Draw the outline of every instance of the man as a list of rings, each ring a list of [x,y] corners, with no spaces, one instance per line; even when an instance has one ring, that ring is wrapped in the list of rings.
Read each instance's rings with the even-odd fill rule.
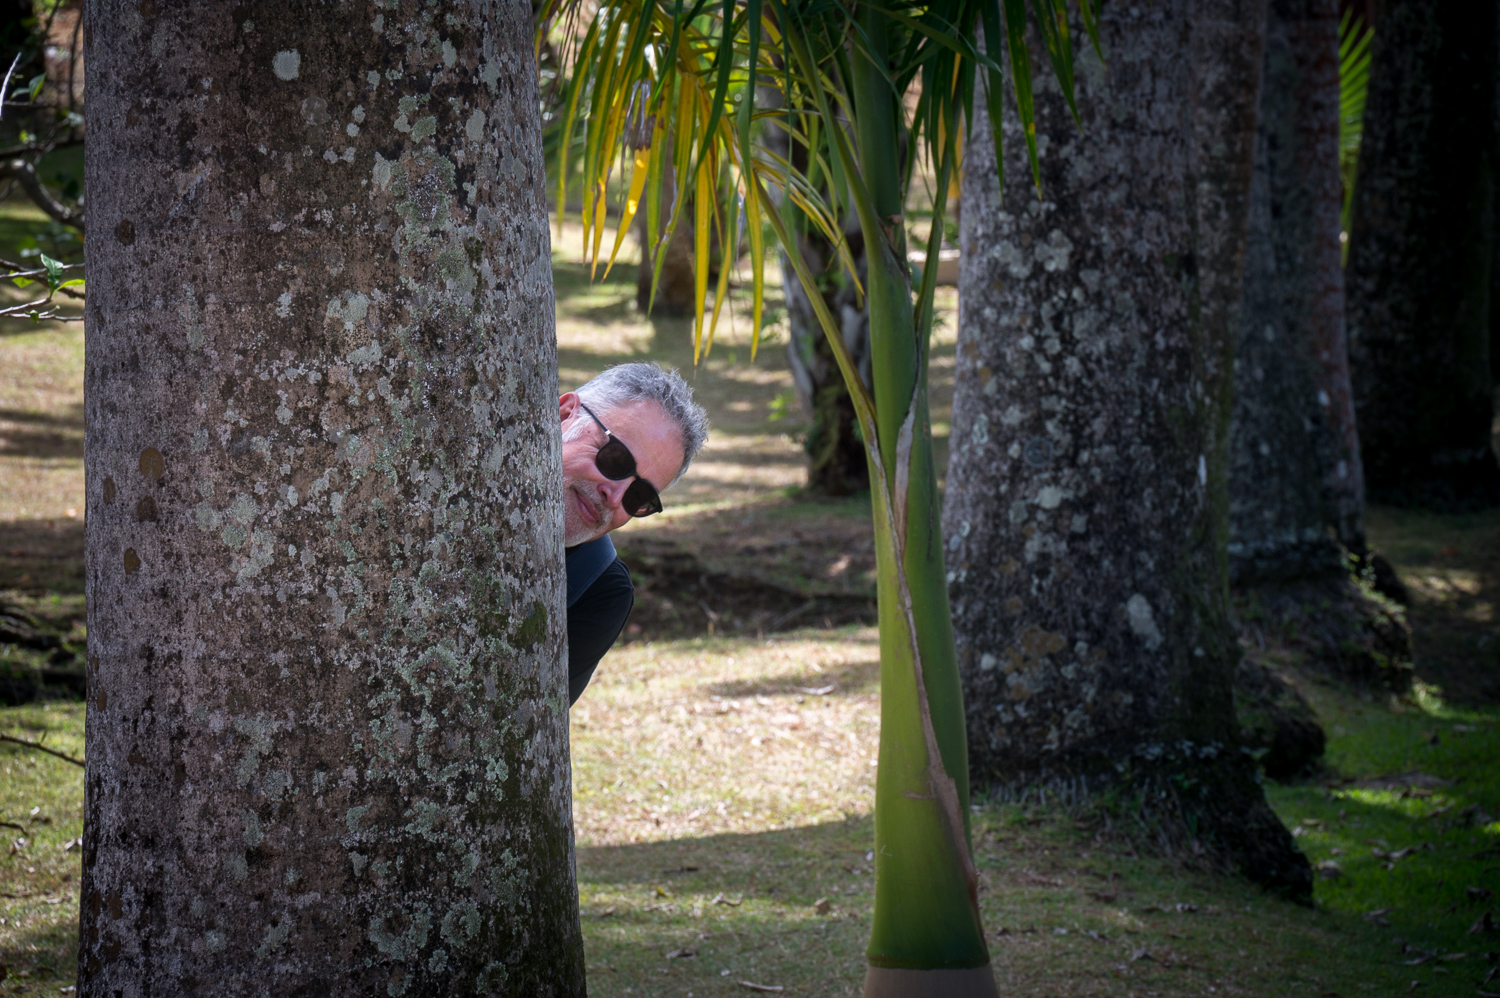
[[[607,534],[630,520],[661,511],[660,492],[676,483],[705,442],[708,426],[707,414],[693,402],[691,389],[676,372],[651,363],[632,363],[611,367],[575,391],[560,396],[566,561],[568,585],[569,703],[578,700],[600,660],[618,638],[633,606],[633,588],[627,568],[617,555]]]

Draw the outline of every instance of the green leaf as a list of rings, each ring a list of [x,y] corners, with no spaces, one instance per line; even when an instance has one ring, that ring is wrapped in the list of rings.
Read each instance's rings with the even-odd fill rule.
[[[47,282],[51,290],[56,291],[61,283],[65,265],[43,253],[39,258],[47,273]]]
[[[28,85],[27,91],[31,100],[35,101],[39,93],[46,81],[46,74],[42,73],[32,78]]]
[[[31,278],[16,277],[12,279],[16,286],[24,288],[35,282]]]
[[[80,278],[76,278],[64,281],[59,285],[59,289],[71,287],[75,286],[81,288],[85,288],[85,280]]]

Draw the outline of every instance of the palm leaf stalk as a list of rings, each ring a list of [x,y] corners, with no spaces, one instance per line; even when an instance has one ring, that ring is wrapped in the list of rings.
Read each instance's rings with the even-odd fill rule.
[[[919,156],[935,170],[937,192],[950,189],[976,97],[996,111],[1007,70],[1037,177],[1025,0],[854,0],[601,0],[581,22],[575,0],[554,0],[541,14],[539,38],[559,24],[589,24],[563,41],[572,53],[558,169],[558,208],[566,204],[567,156],[575,131],[583,132],[583,221],[588,258],[599,266],[612,172],[619,167],[624,191],[606,274],[637,211],[647,211],[648,251],[657,252],[684,222],[683,205],[692,200],[698,301],[707,303],[709,227],[721,234],[726,249],[748,242],[752,288],[752,357],[761,327],[767,228],[806,287],[817,284],[793,231],[811,225],[837,250],[851,281],[860,283],[844,239],[841,218],[856,216],[864,239],[872,358],[870,388],[863,383],[821,294],[808,296],[853,400],[870,471],[878,575],[882,706],[875,820],[876,894],[865,995],[995,995],[971,855],[965,726],[942,551],[928,395],[928,355],[937,268],[924,265],[916,288],[908,262],[904,208]],[[1071,103],[1073,60],[1065,0],[1032,0],[1028,11]],[[708,353],[726,293],[732,249],[721,270],[707,320],[699,307],[693,331],[695,362]],[[939,197],[925,251],[930,261],[940,245],[945,203]],[[755,139],[767,125],[787,130],[785,156]],[[1081,0],[1084,26],[1094,37],[1092,0]],[[968,27],[979,24],[985,33],[982,51]]]
[[[1341,215],[1342,260],[1347,263],[1354,191],[1359,154],[1363,133],[1363,121],[1369,85],[1373,31],[1349,9],[1342,16],[1339,27],[1339,76],[1340,96],[1339,169],[1343,192]]]

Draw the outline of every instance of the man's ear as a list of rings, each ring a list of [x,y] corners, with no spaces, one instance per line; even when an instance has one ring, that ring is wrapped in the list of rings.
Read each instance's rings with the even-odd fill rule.
[[[574,392],[568,392],[560,395],[560,422],[565,423],[579,411],[580,400],[578,395]]]

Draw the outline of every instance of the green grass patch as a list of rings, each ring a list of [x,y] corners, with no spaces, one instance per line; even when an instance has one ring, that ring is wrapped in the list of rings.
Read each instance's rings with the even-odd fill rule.
[[[1484,913],[1500,910],[1500,820],[1500,712],[1492,707],[1458,709],[1447,706],[1421,683],[1408,701],[1368,700],[1314,687],[1307,692],[1331,736],[1326,761],[1329,776],[1315,785],[1268,787],[1268,797],[1320,873],[1315,894],[1319,906],[1358,917],[1386,932],[1391,959],[1410,966],[1411,978],[1438,988],[1449,975],[1468,977],[1483,953],[1500,949],[1500,932],[1483,931]]]
[[[56,995],[59,988],[74,983],[77,946],[78,899],[83,815],[83,769],[47,755],[0,742],[0,882],[0,961],[9,971],[0,985],[0,995]],[[80,702],[53,702],[0,709],[0,732],[33,740],[79,758],[83,754],[84,705]]]

